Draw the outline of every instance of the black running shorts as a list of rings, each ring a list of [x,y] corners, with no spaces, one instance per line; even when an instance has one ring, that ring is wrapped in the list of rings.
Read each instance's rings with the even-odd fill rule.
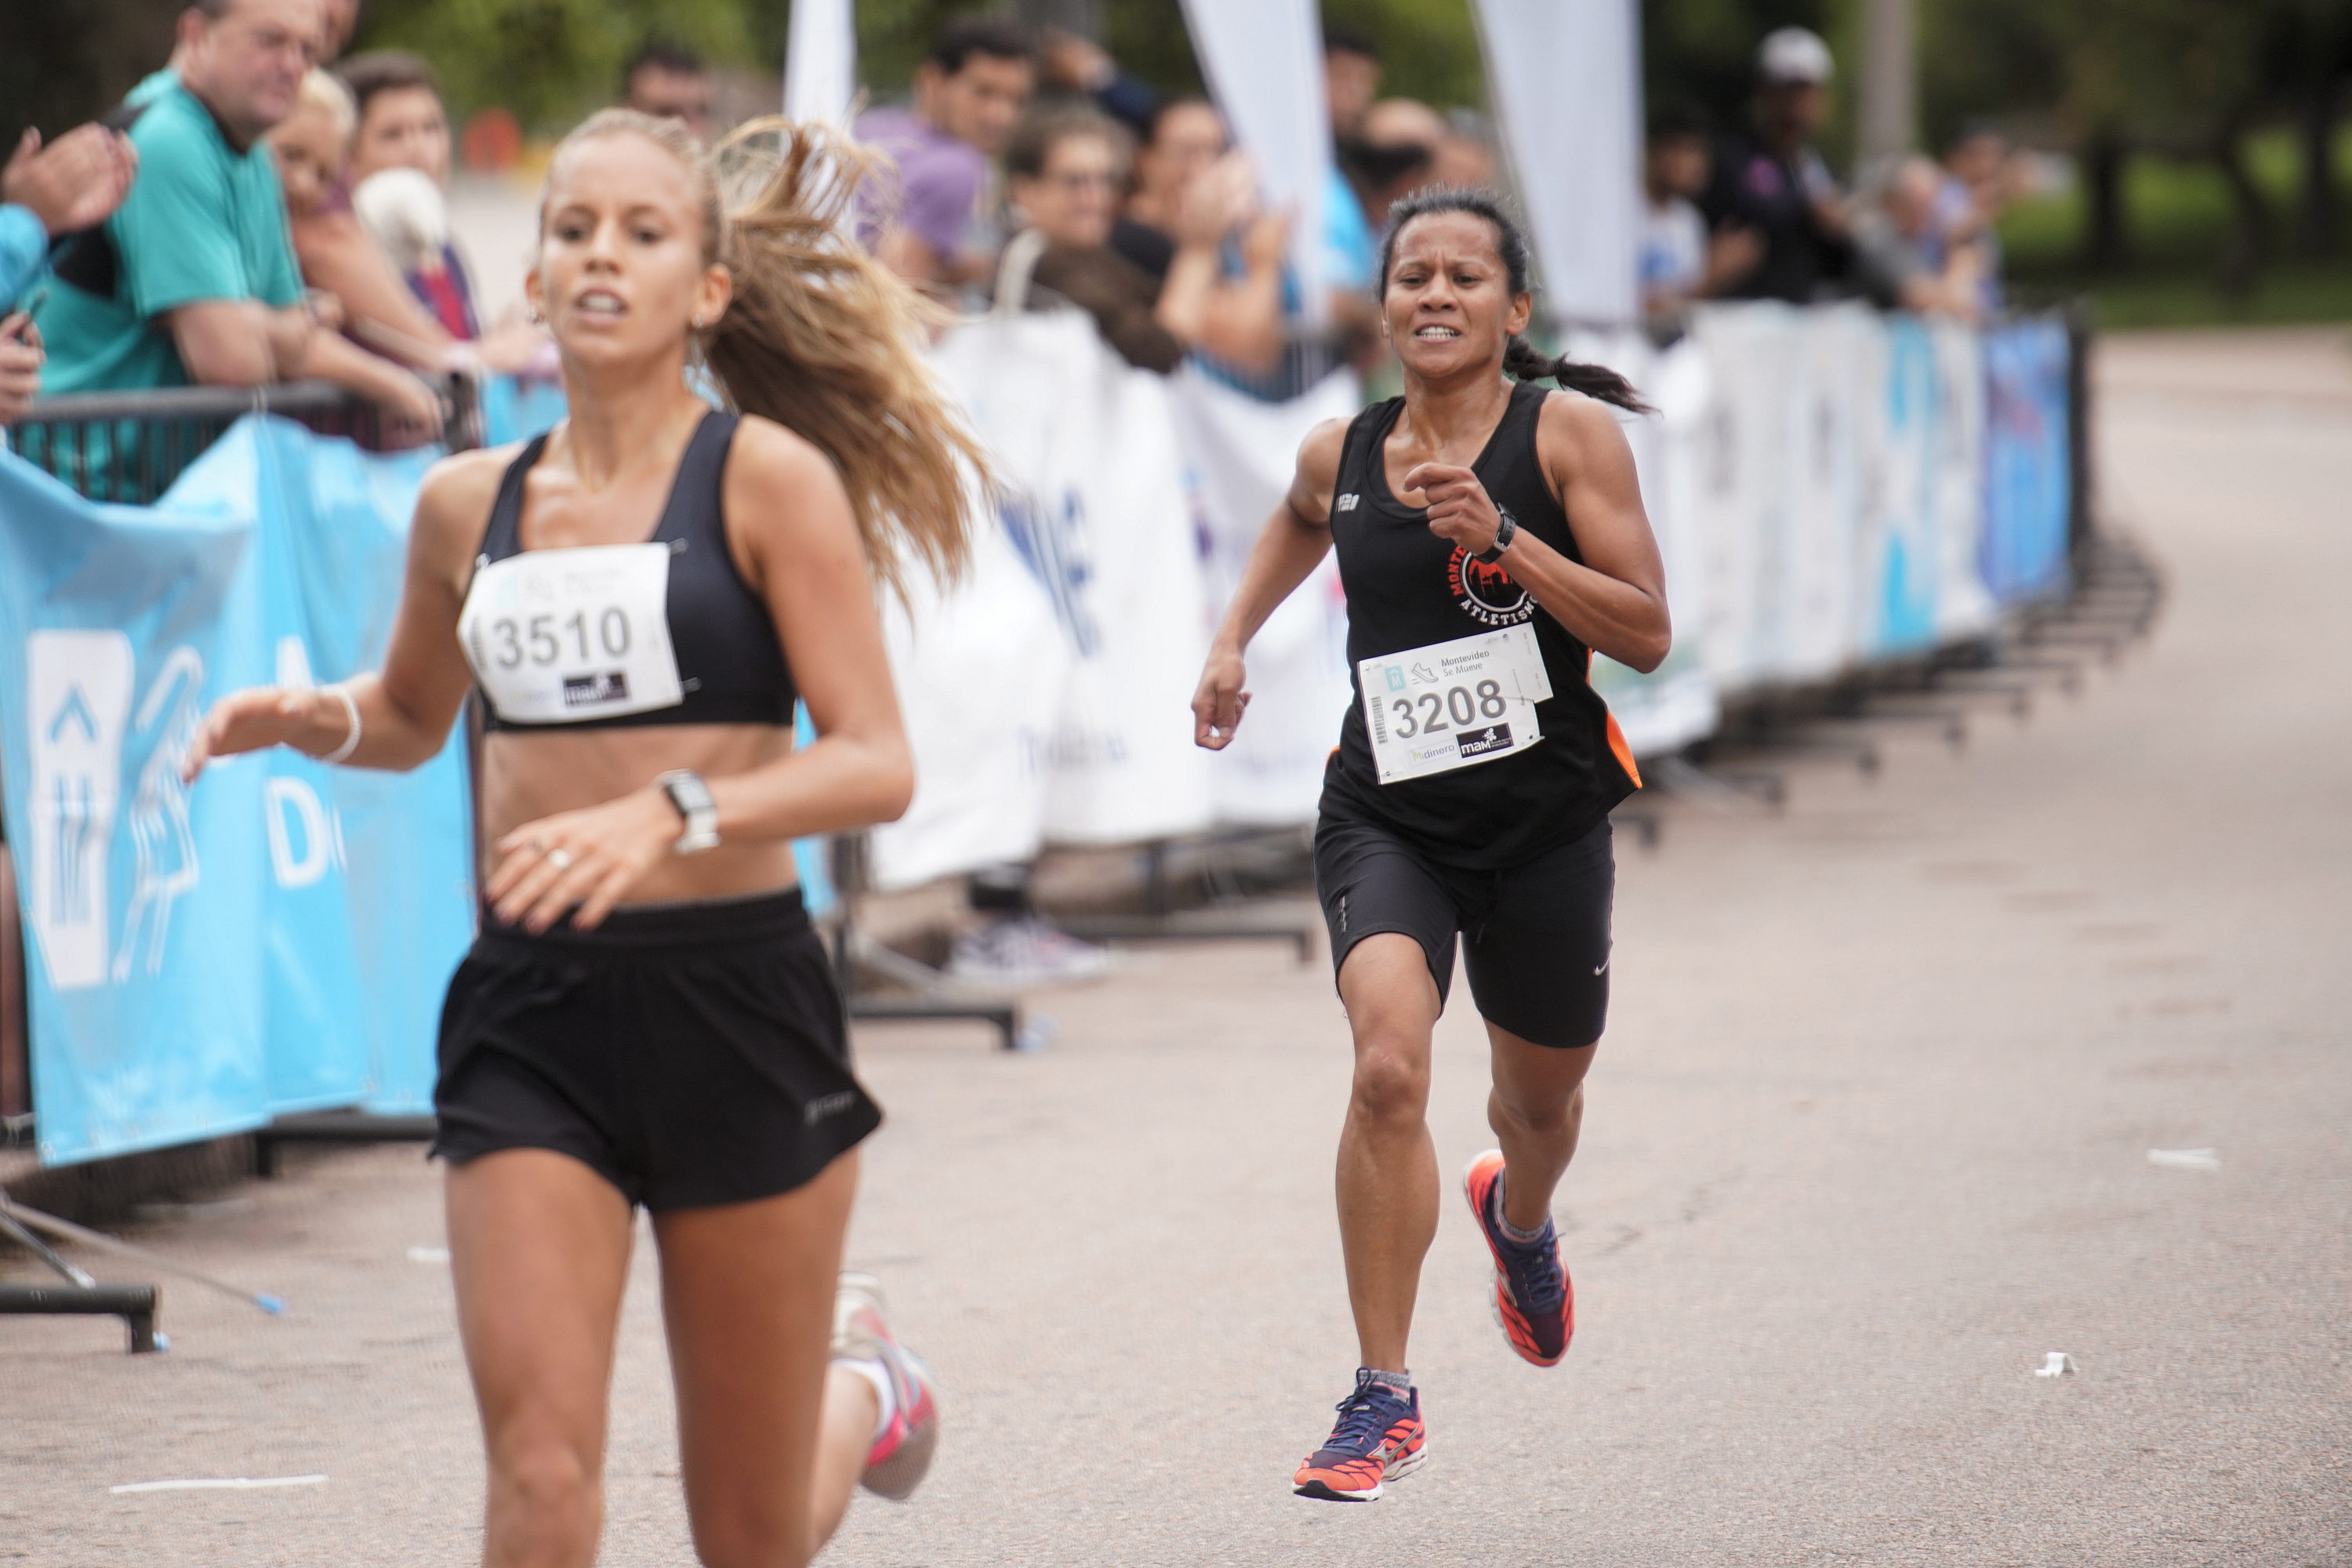
[[[1608,1001],[1613,862],[1611,826],[1606,818],[1583,836],[1514,868],[1495,871],[1460,869],[1431,860],[1383,826],[1327,812],[1317,827],[1314,856],[1318,889],[1328,928],[1335,977],[1355,944],[1373,933],[1400,932],[1421,943],[1443,1005],[1450,991],[1457,934],[1474,1001],[1486,1021],[1538,1045],[1571,1049],[1595,1043],[1603,1032]]]
[[[655,1211],[738,1203],[776,1195],[803,1184],[879,1125],[880,1112],[850,1071],[845,1016],[824,950],[795,889],[761,897],[617,910],[593,931],[560,926],[538,936],[484,919],[483,931],[452,980],[440,1026],[436,1153],[457,1164],[495,1151],[536,1147],[571,1155],[598,1172],[630,1201]]]

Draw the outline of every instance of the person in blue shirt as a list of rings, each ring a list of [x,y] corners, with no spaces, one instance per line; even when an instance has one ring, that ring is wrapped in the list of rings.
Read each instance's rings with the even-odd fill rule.
[[[105,221],[121,204],[137,170],[136,153],[127,140],[100,125],[84,125],[44,148],[37,130],[26,129],[0,175],[0,426],[19,419],[38,390],[44,354],[42,342],[26,312],[16,309],[43,270],[52,241]]]

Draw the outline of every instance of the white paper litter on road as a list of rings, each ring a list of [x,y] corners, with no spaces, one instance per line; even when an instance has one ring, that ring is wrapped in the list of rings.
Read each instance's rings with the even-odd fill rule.
[[[408,1260],[414,1263],[447,1265],[450,1261],[450,1253],[447,1248],[419,1246],[410,1246],[406,1254]]]
[[[167,1491],[219,1489],[229,1490],[257,1489],[324,1484],[329,1477],[319,1475],[256,1479],[239,1478],[188,1479],[122,1484],[110,1487],[110,1493],[115,1495]]]
[[[2168,1167],[2213,1171],[2220,1169],[2221,1163],[2217,1150],[2210,1148],[2189,1149],[2151,1149],[2147,1152],[2149,1163]]]
[[[2053,1351],[2045,1352],[2043,1363],[2033,1371],[2036,1377],[2053,1377],[2073,1373],[2076,1369],[2072,1356],[2067,1352]]]

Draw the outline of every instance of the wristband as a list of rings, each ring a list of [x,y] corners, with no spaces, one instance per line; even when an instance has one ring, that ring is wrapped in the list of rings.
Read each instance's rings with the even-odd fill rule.
[[[355,700],[344,685],[338,683],[320,689],[335,695],[343,706],[348,722],[348,732],[342,742],[331,752],[316,759],[330,765],[340,764],[352,755],[362,738],[363,727]]]
[[[1493,543],[1486,551],[1475,553],[1471,558],[1479,563],[1489,564],[1498,562],[1512,543],[1517,530],[1516,520],[1507,509],[1497,507],[1499,521]]]

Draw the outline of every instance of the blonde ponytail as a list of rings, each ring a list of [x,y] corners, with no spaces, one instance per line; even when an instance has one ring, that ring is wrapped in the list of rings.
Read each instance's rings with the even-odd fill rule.
[[[841,476],[875,574],[902,595],[910,561],[943,583],[958,578],[969,557],[977,500],[990,492],[985,453],[940,393],[919,350],[929,330],[949,318],[864,250],[853,231],[853,197],[874,167],[874,155],[828,128],[769,117],[739,127],[709,153],[678,122],[618,109],[594,114],[564,140],[566,144],[613,133],[641,135],[679,157],[699,185],[707,256],[730,268],[733,300],[717,323],[698,335],[702,358],[737,410],[775,420],[823,450]]]

